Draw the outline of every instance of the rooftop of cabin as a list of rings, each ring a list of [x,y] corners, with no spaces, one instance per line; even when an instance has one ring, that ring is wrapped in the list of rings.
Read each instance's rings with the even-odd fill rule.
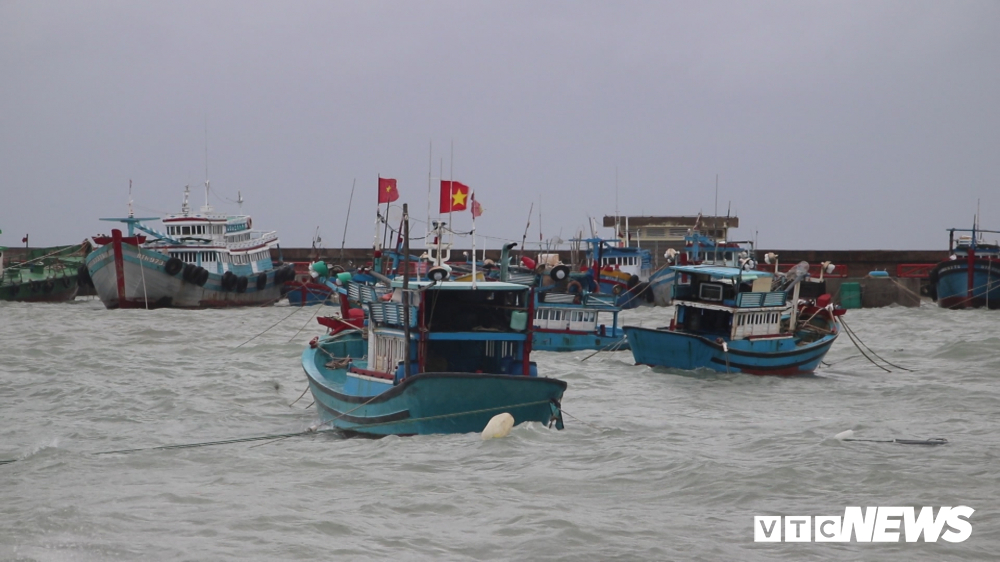
[[[684,266],[672,266],[672,270],[682,273],[693,275],[700,275],[709,276],[715,279],[740,279],[744,281],[751,281],[758,278],[774,276],[770,272],[754,270],[744,270],[740,268],[715,265],[688,265]]]
[[[519,284],[494,281],[465,282],[453,281],[434,282],[423,280],[410,280],[408,285],[412,288],[451,291],[527,291],[529,287]],[[400,288],[404,285],[402,279],[397,278],[392,281],[392,288]]]
[[[657,227],[681,227],[692,228],[697,225],[703,228],[715,227],[722,228],[730,228],[734,229],[739,227],[739,218],[735,216],[699,216],[603,216],[603,227],[613,227],[617,225],[624,227],[627,219],[629,228],[652,226]]]

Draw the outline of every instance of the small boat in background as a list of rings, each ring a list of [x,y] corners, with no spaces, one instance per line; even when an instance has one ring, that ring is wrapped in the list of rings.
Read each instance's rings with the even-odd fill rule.
[[[796,375],[814,371],[840,333],[839,317],[845,310],[832,306],[830,294],[822,295],[812,302],[799,304],[799,285],[808,275],[808,264],[802,262],[772,288],[773,277],[770,273],[716,265],[673,266],[678,274],[674,286],[673,300],[675,311],[669,326],[654,328],[624,326],[636,363],[686,370],[705,368],[723,372],[765,375]],[[682,276],[690,277],[690,283],[679,283]],[[788,291],[793,293],[789,302]]]
[[[295,276],[293,280],[285,282],[281,290],[292,306],[331,305],[338,304],[336,285],[330,279],[330,275],[343,272],[343,267],[336,266],[331,269],[325,262],[319,261],[315,262],[291,262],[294,268]]]
[[[81,282],[86,285],[90,280],[84,275],[82,279],[80,275],[86,271],[82,266],[90,247],[88,241],[77,245],[27,249],[23,250],[21,259],[7,261],[8,249],[0,246],[0,301],[47,302],[63,302],[73,300],[76,296]]]
[[[929,295],[938,303],[939,307],[952,309],[985,307],[991,309],[1000,309],[1000,242],[987,243],[983,240],[982,233],[1000,234],[1000,231],[982,230],[975,226],[971,229],[949,229],[949,259],[938,263],[929,273]],[[969,235],[961,235],[955,240],[955,232],[969,232]]]
[[[271,305],[281,297],[281,285],[294,278],[293,265],[275,266],[269,251],[278,245],[277,233],[253,230],[250,215],[215,215],[208,201],[209,186],[206,181],[206,203],[197,214],[188,205],[189,188],[186,188],[181,212],[161,219],[167,232],[157,231],[144,223],[159,219],[133,217],[130,201],[128,218],[101,219],[125,223],[128,227],[127,235],[115,228],[111,234],[92,238],[98,247],[86,257],[86,264],[97,293],[107,308],[204,308]]]

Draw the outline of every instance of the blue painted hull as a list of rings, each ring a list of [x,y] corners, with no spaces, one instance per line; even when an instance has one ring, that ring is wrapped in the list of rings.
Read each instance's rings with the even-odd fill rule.
[[[397,383],[349,374],[346,368],[326,368],[330,357],[363,357],[365,343],[357,333],[339,337],[327,338],[319,343],[319,348],[307,348],[302,355],[302,363],[324,427],[333,427],[347,432],[377,436],[481,432],[493,416],[505,412],[510,413],[517,423],[532,421],[544,423],[561,419],[559,407],[566,383],[556,379],[525,376],[471,373],[423,373],[411,376]]]
[[[706,368],[722,372],[743,373],[763,375],[793,375],[811,373],[817,368],[836,338],[837,332],[807,343],[791,337],[728,341],[728,353],[724,351],[722,345],[714,340],[686,332],[625,326],[624,330],[629,340],[636,363],[641,364],[687,370]]]
[[[630,349],[628,342],[622,329],[607,329],[604,336],[598,333],[569,332],[533,330],[532,349],[536,351],[553,351],[560,352],[590,350],[626,350]]]
[[[339,302],[334,290],[325,284],[313,283],[304,283],[296,281],[285,283],[284,288],[288,292],[285,294],[291,306],[307,306],[323,304],[326,305],[337,305]]]
[[[978,258],[973,260],[972,290],[969,289],[969,263],[966,257],[939,263],[931,272],[931,278],[936,280],[935,286],[938,305],[943,308],[976,308],[987,307],[993,309],[1000,309],[1000,261]]]

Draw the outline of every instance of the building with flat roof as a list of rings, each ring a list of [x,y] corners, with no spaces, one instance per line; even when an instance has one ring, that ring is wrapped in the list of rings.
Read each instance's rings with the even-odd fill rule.
[[[603,227],[614,228],[617,222],[620,234],[624,235],[627,227],[629,235],[629,245],[642,247],[648,249],[653,253],[655,266],[659,266],[663,259],[663,254],[669,247],[680,251],[684,246],[684,238],[690,230],[697,229],[703,234],[718,240],[729,240],[729,230],[739,228],[739,219],[735,216],[709,216],[698,215],[694,216],[603,216]]]

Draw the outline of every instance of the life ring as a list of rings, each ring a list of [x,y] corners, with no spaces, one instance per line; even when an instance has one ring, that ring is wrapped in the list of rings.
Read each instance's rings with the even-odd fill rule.
[[[243,293],[246,291],[248,284],[248,278],[245,276],[240,276],[236,282],[236,293]]]
[[[171,257],[165,262],[164,269],[167,274],[171,276],[174,276],[184,268],[184,263],[179,259],[175,257]]]
[[[233,288],[237,281],[237,276],[231,271],[226,271],[223,275],[221,281],[221,285],[224,290],[229,290]]]
[[[261,291],[265,289],[267,281],[267,273],[260,273],[257,277],[256,285],[257,291]]]
[[[574,280],[569,282],[567,286],[567,293],[573,293],[582,294],[583,292],[582,284],[578,281]],[[575,291],[573,290],[574,286],[576,289]]]
[[[206,269],[202,268],[198,268],[199,270],[196,277],[194,281],[196,285],[203,287],[206,283],[209,278],[209,273]]]
[[[619,284],[615,284],[611,292],[615,295],[620,295],[623,291],[623,286]]]

